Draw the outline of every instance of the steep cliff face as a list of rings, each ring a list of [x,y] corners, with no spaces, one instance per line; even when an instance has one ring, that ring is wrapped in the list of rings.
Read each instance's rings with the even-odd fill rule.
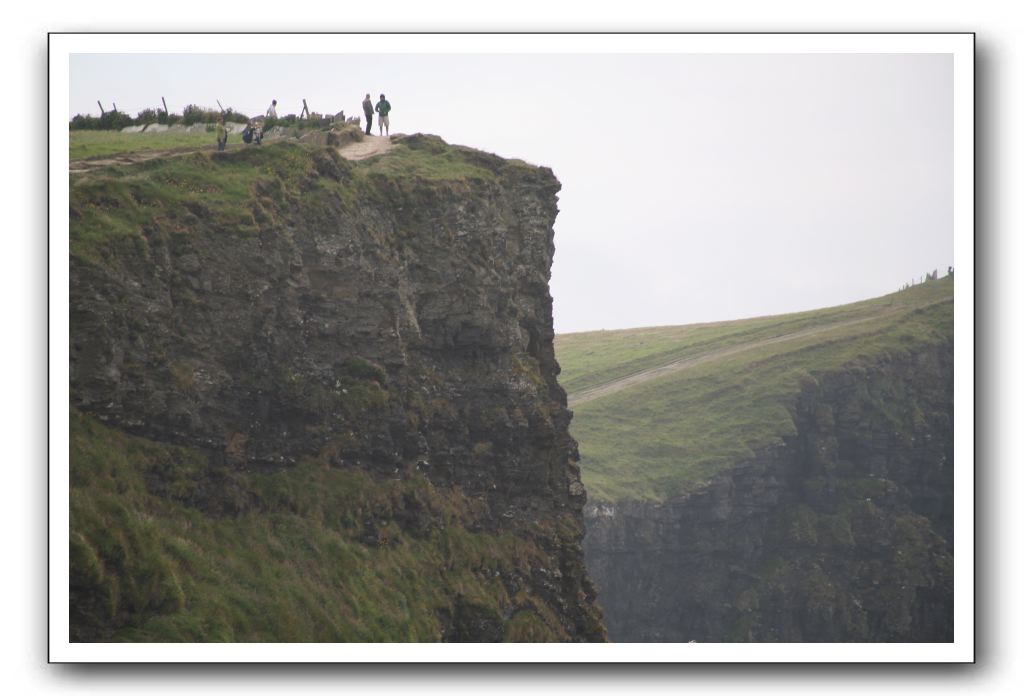
[[[302,639],[601,640],[604,634],[581,559],[583,492],[552,344],[552,301],[548,290],[558,183],[551,171],[448,145],[436,138],[413,135],[382,159],[352,165],[330,150],[283,144],[210,158],[204,155],[73,181],[71,280],[71,405],[85,423],[78,453],[72,446],[72,587],[83,600],[102,594],[101,607],[73,617],[84,640],[128,634],[146,640],[148,625],[178,638],[173,616],[189,612],[189,595],[151,610],[109,599],[104,577],[122,588],[137,580],[98,531],[90,537],[95,500],[76,509],[74,499],[100,494],[168,520],[199,513],[214,539],[221,525],[254,524],[315,526],[351,553],[370,554],[364,564],[389,593],[403,577],[394,631],[360,632],[359,607],[308,621],[306,629],[250,631],[252,617],[235,612],[223,628],[233,639]],[[102,430],[96,420],[170,453],[125,464],[139,495],[126,502],[110,492],[110,470],[89,468],[86,453]],[[343,605],[351,593],[350,562],[315,591]],[[186,562],[164,562],[167,581],[200,592],[205,581]],[[382,571],[388,553],[406,565]],[[274,594],[273,581],[263,579],[259,590]]]
[[[807,380],[792,411],[797,434],[716,476],[708,486],[684,498],[663,502],[590,503],[586,511],[586,555],[612,641],[952,641],[952,445],[952,341],[894,359],[881,359]]]

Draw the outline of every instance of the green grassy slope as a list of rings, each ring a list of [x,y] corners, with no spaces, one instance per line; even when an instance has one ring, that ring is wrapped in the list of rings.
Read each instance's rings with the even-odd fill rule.
[[[262,474],[224,469],[210,471],[202,453],[123,434],[72,408],[70,439],[71,463],[70,525],[72,641],[432,641],[442,637],[438,615],[454,615],[453,596],[503,627],[505,640],[565,640],[548,605],[529,596],[510,597],[502,579],[552,561],[530,540],[511,533],[468,532],[482,514],[477,501],[435,489],[422,477],[381,482],[360,471],[328,467],[325,456],[309,458],[290,470]],[[521,608],[506,621],[504,608],[513,603]]]
[[[187,234],[197,217],[212,222],[220,234],[240,236],[257,233],[258,223],[274,213],[265,205],[266,200],[287,193],[305,206],[317,205],[320,200],[339,198],[350,203],[360,196],[381,196],[380,186],[401,193],[420,179],[459,182],[495,179],[492,162],[478,162],[481,153],[449,146],[427,136],[396,145],[387,155],[350,163],[330,149],[285,140],[226,152],[198,151],[151,159],[129,165],[113,165],[73,176],[70,192],[71,254],[96,261],[102,256],[104,244],[141,242],[149,226],[164,225]],[[521,164],[509,160],[499,166],[515,167]]]
[[[71,162],[91,158],[100,158],[159,152],[216,151],[215,125],[207,124],[208,130],[202,129],[195,132],[172,131],[132,133],[125,133],[118,131],[73,130],[69,132],[69,158]],[[287,128],[287,132],[295,136],[324,129],[319,126],[309,125],[305,127],[295,125]],[[240,132],[236,131],[228,135],[228,149],[248,147],[242,141]],[[264,145],[272,141],[264,141]]]
[[[953,279],[947,278],[872,300],[809,312],[712,324],[561,335],[556,338],[556,351],[564,372],[559,380],[571,397],[579,391],[684,357],[693,357],[796,332],[863,319],[857,323],[740,352],[694,366],[575,406],[572,433],[579,442],[584,483],[592,500],[662,500],[694,490],[720,470],[795,432],[789,409],[804,382],[828,371],[945,340],[952,335]]]
[[[119,131],[94,131],[80,130],[70,132],[70,142],[69,153],[71,161],[92,157],[107,156],[138,152],[169,150],[183,148],[216,150],[216,137],[214,132],[191,132],[169,131],[154,133],[123,133]],[[229,143],[241,143],[240,134],[233,134],[228,137]]]

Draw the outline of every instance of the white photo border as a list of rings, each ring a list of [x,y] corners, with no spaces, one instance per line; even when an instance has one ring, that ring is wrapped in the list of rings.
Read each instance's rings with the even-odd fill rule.
[[[49,35],[49,528],[49,658],[50,662],[172,663],[509,663],[969,663],[975,661],[974,300],[974,162],[974,35],[970,33],[506,33],[450,34],[439,33],[273,34],[273,42],[265,41],[266,33],[228,34],[143,33],[54,33]],[[956,276],[954,374],[954,507],[954,643],[821,643],[775,644],[653,643],[633,644],[424,644],[308,643],[304,644],[72,643],[69,636],[69,364],[69,291],[68,240],[70,56],[75,53],[458,54],[705,53],[709,54],[898,53],[940,53],[953,55],[954,131],[954,253]]]

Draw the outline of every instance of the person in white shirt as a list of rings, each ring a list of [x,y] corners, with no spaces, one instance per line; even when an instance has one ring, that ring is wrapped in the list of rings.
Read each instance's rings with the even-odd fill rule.
[[[266,113],[266,117],[271,118],[277,118],[276,106],[277,102],[275,98],[271,104]]]

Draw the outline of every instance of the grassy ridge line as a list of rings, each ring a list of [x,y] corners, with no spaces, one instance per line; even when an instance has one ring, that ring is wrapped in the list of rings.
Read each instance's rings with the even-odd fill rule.
[[[678,360],[735,345],[739,345],[863,316],[872,316],[885,309],[916,306],[942,298],[946,293],[934,283],[926,283],[905,291],[846,305],[791,314],[703,324],[561,334],[555,338],[556,351],[562,367],[559,382],[569,394],[576,394],[586,389]]]
[[[718,352],[715,358],[573,407],[572,433],[579,442],[583,480],[592,501],[646,500],[658,502],[692,492],[728,466],[753,456],[754,451],[778,442],[796,430],[790,411],[800,390],[824,374],[838,370],[860,370],[883,358],[907,355],[931,345],[951,340],[953,329],[953,286],[950,278],[905,291],[900,310],[876,314],[868,321],[852,321],[784,341],[764,342],[741,351]],[[690,342],[703,331],[720,338],[720,327],[672,327],[689,330]],[[558,360],[572,367],[561,352]]]
[[[902,310],[886,310],[875,315],[832,324],[777,336],[680,359],[666,364],[632,373],[612,381],[600,384],[568,395],[570,407],[574,407],[643,382],[658,378],[669,373],[758,348],[823,333],[882,318],[886,315]],[[921,308],[951,300],[939,300],[919,306]]]

